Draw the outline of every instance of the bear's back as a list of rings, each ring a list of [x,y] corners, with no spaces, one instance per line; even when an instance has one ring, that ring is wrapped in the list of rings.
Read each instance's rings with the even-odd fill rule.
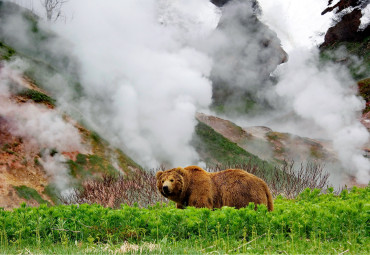
[[[215,173],[211,173],[211,178],[217,191],[217,194],[214,203],[216,208],[224,206],[229,206],[239,208],[244,207],[250,202],[266,204],[267,205],[266,186],[265,182],[259,178],[243,170],[237,169],[230,169]]]

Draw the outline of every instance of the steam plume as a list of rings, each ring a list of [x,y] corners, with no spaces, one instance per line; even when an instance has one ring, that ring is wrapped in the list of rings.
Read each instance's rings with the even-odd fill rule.
[[[68,170],[65,163],[66,159],[62,156],[61,152],[71,152],[84,150],[78,130],[71,124],[65,121],[60,114],[55,110],[50,109],[45,106],[28,102],[20,104],[9,98],[16,93],[25,89],[20,83],[22,81],[21,74],[25,64],[19,59],[7,65],[3,66],[0,71],[0,116],[6,120],[9,124],[10,128],[9,132],[13,135],[22,138],[26,143],[27,147],[38,148],[41,152],[44,151],[40,162],[49,177],[60,191],[67,190],[69,183],[69,177]],[[49,156],[52,149],[60,152],[53,156]]]
[[[340,66],[331,65],[321,66],[319,63],[318,52],[300,49],[290,53],[290,61],[285,66],[280,80],[276,87],[276,94],[285,101],[285,109],[293,112],[309,124],[309,129],[314,130],[318,128],[323,131],[320,138],[331,140],[346,173],[355,177],[359,183],[366,184],[370,181],[370,161],[362,155],[362,149],[369,140],[369,133],[359,120],[361,111],[364,107],[364,100],[357,96],[356,82],[352,80],[347,70]],[[311,136],[317,134],[311,133]]]
[[[60,24],[57,30],[65,39],[73,38],[74,46],[71,53],[79,59],[81,70],[81,81],[86,95],[78,105],[85,118],[92,122],[104,137],[119,147],[124,147],[136,161],[147,167],[154,167],[162,163],[177,165],[196,163],[198,159],[196,152],[189,144],[193,134],[195,123],[195,113],[199,109],[208,107],[211,101],[211,83],[208,79],[212,61],[204,54],[190,46],[187,41],[199,36],[194,22],[207,32],[217,18],[217,11],[213,12],[208,9],[211,4],[207,0],[197,1],[200,7],[204,7],[213,18],[209,21],[195,20],[199,15],[193,15],[193,8],[183,9],[179,12],[172,12],[170,16],[165,8],[179,10],[178,6],[184,6],[184,1],[159,1],[149,0],[110,1],[83,0],[69,2],[69,11],[75,13],[72,23]],[[184,30],[189,34],[186,38],[179,36]],[[188,1],[188,6],[194,6],[195,1]]]

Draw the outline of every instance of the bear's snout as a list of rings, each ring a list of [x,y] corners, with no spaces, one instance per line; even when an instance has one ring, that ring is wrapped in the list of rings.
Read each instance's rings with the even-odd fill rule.
[[[163,188],[162,188],[164,193],[167,195],[170,193],[169,188],[168,186],[163,186]]]

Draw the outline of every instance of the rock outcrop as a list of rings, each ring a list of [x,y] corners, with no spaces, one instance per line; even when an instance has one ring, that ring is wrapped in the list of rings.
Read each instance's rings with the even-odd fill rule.
[[[276,69],[278,65],[287,61],[288,57],[286,52],[282,49],[280,41],[275,32],[266,25],[261,22],[258,17],[261,10],[257,1],[213,1],[216,5],[221,6],[222,14],[220,21],[210,40],[209,54],[214,61],[213,69],[211,73],[211,79],[213,83],[213,98],[215,105],[229,103],[245,102],[245,99],[254,95],[264,87],[271,85],[271,73]]]
[[[323,15],[329,12],[334,12],[337,16],[337,18],[341,20],[333,26],[329,28],[325,36],[325,40],[321,47],[325,47],[339,42],[346,41],[359,41],[363,40],[370,35],[370,26],[367,25],[365,28],[360,28],[361,23],[361,19],[363,15],[362,11],[370,2],[366,0],[341,0],[333,6],[329,6],[332,4],[332,0],[329,0],[328,7],[322,12],[322,16]]]

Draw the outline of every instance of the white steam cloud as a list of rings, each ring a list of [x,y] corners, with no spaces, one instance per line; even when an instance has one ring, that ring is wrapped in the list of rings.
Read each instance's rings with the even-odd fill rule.
[[[18,60],[10,64],[10,68],[7,66],[3,66],[0,71],[0,79],[1,85],[0,96],[4,99],[0,101],[0,115],[12,123],[11,133],[17,136],[27,138],[36,145],[45,148],[53,148],[61,152],[68,152],[82,150],[80,135],[77,129],[71,124],[65,121],[57,111],[50,109],[43,105],[39,105],[32,103],[17,104],[8,99],[15,92],[20,92],[26,88],[20,86],[19,82],[21,81],[21,71],[17,70],[17,68],[22,67],[23,63],[19,60]]]
[[[256,18],[258,11],[251,1],[235,0],[222,7],[222,16],[217,28],[202,44],[202,49],[210,55],[214,61],[212,72],[212,80],[215,86],[220,86],[229,87],[235,90],[240,89],[257,94],[268,80],[269,76],[286,57],[285,53],[281,47],[280,42],[275,32],[270,29]]]
[[[288,53],[292,50],[298,47],[303,47],[310,48],[314,45],[318,45],[323,42],[325,33],[331,24],[333,15],[332,13],[328,13],[325,15],[321,15],[321,13],[327,6],[328,1],[322,0],[307,0],[303,1],[291,0],[280,0],[276,1],[264,0],[259,0],[262,10],[262,21],[270,26],[275,31],[282,42],[283,47]]]
[[[279,82],[276,86],[276,93],[284,102],[284,106],[287,112],[292,111],[304,121],[309,124],[308,130],[322,129],[321,137],[332,141],[339,158],[345,171],[356,178],[359,183],[366,184],[370,181],[370,161],[362,155],[362,149],[369,140],[369,133],[365,127],[359,122],[361,110],[364,108],[364,100],[357,96],[357,89],[347,70],[337,65],[333,65],[319,66],[319,55],[317,50],[298,49],[291,52],[289,62],[285,65],[281,71],[281,78]],[[339,174],[335,172],[331,174]],[[316,134],[311,133],[311,136]]]
[[[12,134],[30,139],[32,143],[45,148],[53,148],[61,152],[69,152],[82,150],[80,137],[77,129],[70,124],[65,122],[59,114],[46,108],[30,103],[26,103],[19,105],[10,103],[4,100],[4,101],[0,103],[0,114],[12,123],[12,129],[10,130]]]
[[[57,31],[63,37],[69,40],[73,38],[73,53],[78,59],[81,65],[81,80],[86,96],[78,106],[85,118],[90,121],[99,132],[116,146],[125,147],[132,157],[145,167],[155,167],[162,163],[177,165],[197,163],[198,157],[195,151],[189,144],[192,138],[196,122],[194,117],[197,110],[208,107],[211,101],[211,83],[207,78],[210,73],[212,61],[204,54],[189,46],[186,41],[191,39],[193,35],[198,37],[196,27],[204,27],[202,37],[217,19],[217,12],[209,12],[214,18],[203,20],[199,19],[200,15],[192,12],[193,8],[181,9],[182,12],[169,12],[165,8],[180,10],[177,6],[184,6],[184,1],[127,0],[123,1],[114,1],[80,0],[70,2],[65,12],[74,12],[73,22],[58,25]],[[210,3],[206,0],[196,1],[207,9]],[[185,29],[189,35],[185,39],[178,35]],[[194,5],[195,1],[189,1],[188,5]],[[174,22],[180,19],[180,23]]]
[[[19,59],[11,63],[0,68],[0,116],[8,122],[10,127],[9,131],[12,135],[20,137],[25,141],[29,150],[38,149],[45,152],[40,160],[40,162],[47,174],[60,191],[68,189],[70,179],[66,165],[64,156],[59,153],[66,152],[84,151],[84,150],[78,130],[71,124],[65,121],[61,115],[55,110],[50,109],[43,105],[35,104],[30,102],[22,103],[18,103],[10,98],[15,94],[25,89],[22,85],[22,70],[26,65]],[[59,152],[53,156],[48,155],[53,148]]]
[[[362,15],[363,15],[361,19],[361,23],[359,29],[365,29],[368,25],[369,27],[370,21],[370,3],[368,3],[366,7],[362,10]]]

